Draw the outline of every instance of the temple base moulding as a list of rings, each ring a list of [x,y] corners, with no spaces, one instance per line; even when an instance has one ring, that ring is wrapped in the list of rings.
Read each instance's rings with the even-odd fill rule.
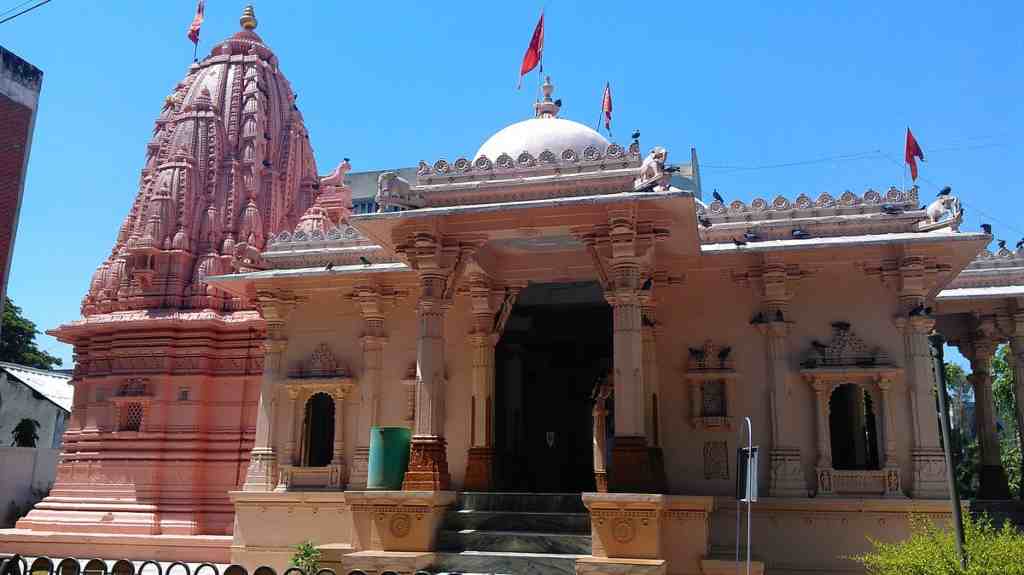
[[[450,484],[450,479],[446,454],[446,439],[441,436],[414,436],[411,441],[409,466],[404,478],[402,489],[406,491],[448,491]]]
[[[608,488],[614,492],[643,493],[652,493],[654,481],[651,465],[651,458],[645,438],[641,436],[616,436],[611,453],[611,460],[608,471]]]
[[[936,448],[932,449],[919,448],[912,450],[913,480],[911,492],[912,497],[916,499],[946,499],[950,497],[946,473],[946,465],[943,451]]]
[[[494,488],[493,469],[494,457],[495,453],[493,448],[487,447],[471,447],[468,453],[465,478],[464,483],[464,490],[469,491],[488,491]]]
[[[367,491],[345,491],[346,502],[350,505],[352,516],[352,545],[355,551],[413,552],[424,553],[434,550],[441,523],[448,508],[456,502],[455,492]]]
[[[793,448],[777,448],[770,451],[770,472],[769,495],[773,497],[805,497],[809,494],[804,473],[799,449]]]

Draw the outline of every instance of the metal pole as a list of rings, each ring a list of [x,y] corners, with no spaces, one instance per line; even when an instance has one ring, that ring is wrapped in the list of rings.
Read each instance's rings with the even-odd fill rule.
[[[745,424],[748,436],[747,464],[746,468],[747,478],[746,483],[748,487],[746,500],[747,506],[747,534],[746,575],[750,575],[751,563],[752,531],[752,525],[751,521],[752,517],[752,503],[750,494],[757,486],[751,487],[751,481],[754,476],[754,471],[752,459],[753,452],[752,437],[752,426],[750,417],[744,417]]]
[[[950,427],[943,355],[944,338],[938,332],[933,332],[928,338],[930,343],[934,368],[938,385],[937,391],[940,413],[940,424],[943,442],[943,448],[947,470],[947,479],[952,501],[952,511],[954,526],[957,552],[962,570],[967,568],[967,559],[964,549],[964,532],[960,501],[955,475],[956,469],[950,439]]]

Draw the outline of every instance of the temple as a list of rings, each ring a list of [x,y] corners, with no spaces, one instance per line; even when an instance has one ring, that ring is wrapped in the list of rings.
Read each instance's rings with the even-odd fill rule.
[[[991,233],[961,230],[961,202],[946,189],[933,200],[915,188],[704,203],[697,151],[673,165],[665,148],[615,143],[580,123],[563,118],[549,78],[528,118],[498,131],[471,155],[420,163],[414,174],[384,171],[377,180],[374,213],[353,213],[348,161],[320,177],[295,97],[249,6],[236,33],[195,64],[164,102],[147,148],[136,200],[82,302],[82,317],[51,332],[75,348],[74,401],[54,490],[11,530],[0,530],[0,548],[24,553],[269,565],[282,573],[297,544],[310,540],[321,546],[326,564],[342,570],[480,572],[714,574],[734,573],[736,456],[742,420],[749,416],[760,451],[760,497],[753,514],[756,568],[774,573],[849,572],[857,567],[844,557],[867,550],[866,535],[889,541],[907,536],[909,512],[944,518],[950,511],[928,336],[937,329],[971,360],[977,405],[982,498],[1009,498],[999,453],[989,365],[997,344],[1012,344],[1019,397],[1024,388],[1024,250],[987,252]],[[370,429],[405,426],[413,432],[402,490],[368,490]]]

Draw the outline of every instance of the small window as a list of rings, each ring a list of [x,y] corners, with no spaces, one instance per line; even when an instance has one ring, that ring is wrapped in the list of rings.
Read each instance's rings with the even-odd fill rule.
[[[189,401],[190,397],[190,389],[187,387],[179,387],[178,391],[177,400],[180,401]]]
[[[723,417],[727,415],[725,405],[725,386],[723,381],[718,380],[704,382],[701,389],[703,402],[701,415],[704,417]]]
[[[139,431],[141,427],[141,423],[143,418],[143,408],[142,403],[126,403],[122,409],[122,414],[121,431]]]

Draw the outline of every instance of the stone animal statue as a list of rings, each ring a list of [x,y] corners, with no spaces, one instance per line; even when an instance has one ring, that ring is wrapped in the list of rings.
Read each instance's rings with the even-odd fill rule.
[[[958,198],[951,195],[939,196],[925,209],[929,224],[937,224],[948,213],[952,214],[953,219],[958,218],[962,210]]]
[[[654,191],[661,191],[668,190],[670,185],[671,171],[666,166],[668,153],[666,149],[660,146],[652,149],[640,166],[638,175],[634,181],[634,191],[640,190],[652,185],[654,185]]]
[[[380,173],[378,178],[377,193],[375,199],[378,206],[378,212],[385,212],[391,207],[397,207],[401,209],[414,209],[423,207],[425,203],[422,194],[412,192],[409,182],[401,177],[395,172],[388,172]]]

